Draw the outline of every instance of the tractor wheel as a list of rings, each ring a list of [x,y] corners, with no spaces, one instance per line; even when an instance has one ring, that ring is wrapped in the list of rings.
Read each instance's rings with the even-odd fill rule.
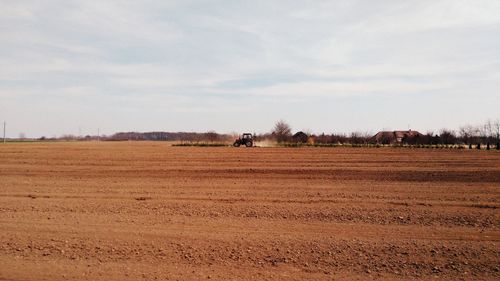
[[[248,147],[252,147],[253,145],[254,144],[250,141],[249,141],[245,143],[245,146]]]
[[[239,147],[240,145],[240,143],[238,142],[234,142],[233,145],[235,147]]]

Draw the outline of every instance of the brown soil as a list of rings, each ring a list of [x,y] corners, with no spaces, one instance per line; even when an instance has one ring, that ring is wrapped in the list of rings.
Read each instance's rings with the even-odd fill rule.
[[[102,143],[37,143],[0,145],[0,280],[300,280],[387,279],[500,280],[500,268],[500,153],[493,151],[404,149],[384,148],[222,148],[172,147],[165,143],[139,142]]]

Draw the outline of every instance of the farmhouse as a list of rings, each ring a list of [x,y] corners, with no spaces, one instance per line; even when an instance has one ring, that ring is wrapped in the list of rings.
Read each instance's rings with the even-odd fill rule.
[[[422,136],[422,134],[417,131],[407,130],[409,131],[381,131],[379,132],[371,138],[371,141],[377,143],[384,144],[401,143],[409,141],[411,139],[416,138]]]

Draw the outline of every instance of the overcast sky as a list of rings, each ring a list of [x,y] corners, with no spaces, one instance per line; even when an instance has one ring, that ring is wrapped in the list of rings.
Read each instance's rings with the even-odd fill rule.
[[[21,132],[31,137],[77,134],[96,134],[98,127],[105,134],[121,131],[169,131],[268,132],[278,118],[288,121],[294,129],[322,133],[394,129],[437,130],[443,127],[455,128],[468,123],[475,124],[500,117],[500,0],[358,1],[313,1],[271,0],[235,1],[219,0],[118,1],[62,0],[58,1],[0,0],[0,121],[6,120],[8,137],[18,137]]]

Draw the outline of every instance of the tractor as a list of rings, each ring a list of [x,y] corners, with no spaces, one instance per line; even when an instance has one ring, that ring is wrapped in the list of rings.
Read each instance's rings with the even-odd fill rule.
[[[234,147],[239,147],[240,145],[244,145],[247,147],[252,147],[253,145],[253,141],[252,134],[248,133],[244,133],[242,136],[235,140],[235,141],[233,144]]]

